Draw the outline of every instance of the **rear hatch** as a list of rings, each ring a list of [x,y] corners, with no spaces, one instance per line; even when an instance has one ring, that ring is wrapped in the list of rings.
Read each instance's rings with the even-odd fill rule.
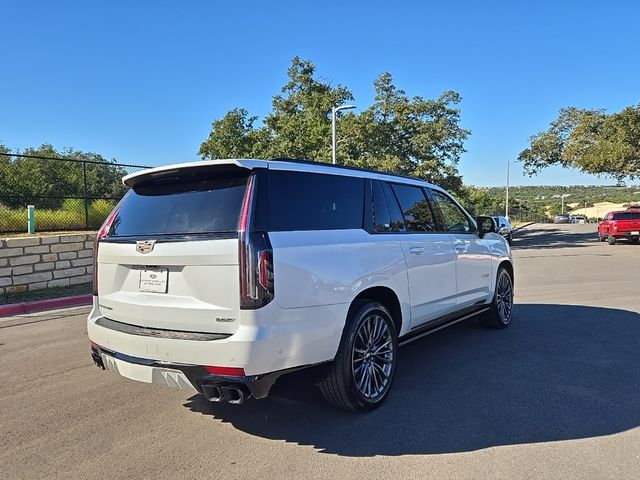
[[[613,219],[617,228],[617,233],[638,235],[640,232],[640,212],[630,211],[626,212],[614,213]]]
[[[99,304],[102,315],[114,321],[151,328],[193,332],[234,333],[238,326],[240,296],[239,291],[239,260],[237,227],[250,170],[234,165],[224,164],[218,167],[209,166],[170,170],[144,176],[129,183],[132,187],[119,205],[107,234],[98,242],[96,279]]]

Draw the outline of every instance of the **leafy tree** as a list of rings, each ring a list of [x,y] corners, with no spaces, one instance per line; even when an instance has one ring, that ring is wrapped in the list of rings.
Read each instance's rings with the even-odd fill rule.
[[[417,95],[410,99],[404,91],[395,87],[391,74],[385,71],[374,83],[376,95],[373,105],[358,115],[348,115],[341,123],[340,135],[345,137],[345,163],[376,168],[381,170],[417,176],[455,192],[462,193],[462,179],[458,172],[457,166],[460,156],[464,151],[464,141],[471,132],[460,127],[460,110],[455,107],[462,99],[453,91],[444,92],[438,99],[425,99]]]
[[[604,110],[587,110],[570,107],[562,109],[557,119],[553,121],[548,129],[531,137],[529,147],[520,153],[519,159],[523,161],[525,170],[531,175],[550,165],[561,165],[565,167],[575,167],[586,173],[614,177],[620,184],[624,178],[640,178],[640,105],[628,107],[619,112],[607,115]]]
[[[464,151],[464,142],[470,132],[460,127],[460,112],[456,105],[462,100],[457,93],[448,90],[436,99],[410,98],[394,85],[391,74],[385,72],[373,83],[376,95],[373,105],[361,110],[358,114],[348,113],[338,122],[339,154],[340,163],[421,177],[457,192],[462,193],[462,181],[457,168],[460,156]],[[250,116],[245,109],[231,109],[222,119],[213,121],[211,132],[200,148],[199,154],[204,158],[250,157],[265,158],[289,157],[331,162],[331,120],[328,115],[332,107],[353,100],[353,94],[344,86],[334,86],[315,77],[316,68],[312,62],[294,57],[288,72],[289,80],[272,100],[272,112],[267,115],[260,127],[255,126],[257,118]]]
[[[46,197],[47,208],[58,208],[62,205],[63,197],[84,197],[84,173],[82,163],[73,161],[60,161],[37,158],[11,157],[0,154],[0,190],[3,204],[14,207],[20,206],[37,198]],[[31,156],[83,160],[94,162],[86,164],[87,196],[120,198],[126,190],[120,180],[127,172],[114,161],[109,162],[99,154],[79,151],[69,148],[58,151],[51,144],[44,144],[37,148],[28,148],[20,153]],[[6,147],[0,146],[0,153],[11,153]]]

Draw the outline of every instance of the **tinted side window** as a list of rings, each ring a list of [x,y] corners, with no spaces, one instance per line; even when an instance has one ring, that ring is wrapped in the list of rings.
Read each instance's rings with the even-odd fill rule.
[[[406,231],[406,228],[403,216],[397,199],[391,187],[391,185],[385,182],[382,182],[383,189],[388,206],[390,214],[391,220],[391,227],[392,231],[397,232],[402,232]]]
[[[364,179],[352,177],[301,172],[281,171],[270,171],[269,187],[269,230],[274,231],[357,229],[363,228],[364,183]]]
[[[399,201],[408,231],[435,231],[435,223],[431,209],[423,191],[420,187],[405,185],[394,184],[393,189]]]
[[[640,213],[634,212],[624,212],[622,213],[616,213],[612,215],[613,220],[640,220]]]
[[[381,182],[375,180],[372,182],[373,204],[373,232],[392,232],[391,217]]]
[[[438,191],[433,190],[431,191],[432,197],[440,212],[443,226],[446,232],[465,233],[476,230],[473,225],[461,209],[447,196]]]

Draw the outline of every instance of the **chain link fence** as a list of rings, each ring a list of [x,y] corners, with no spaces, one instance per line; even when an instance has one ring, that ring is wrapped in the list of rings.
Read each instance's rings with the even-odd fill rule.
[[[123,176],[150,167],[146,166],[125,164],[100,160],[89,160],[0,153],[0,233],[27,232],[27,206],[31,205],[35,206],[35,231],[92,230],[99,228],[106,217],[127,190],[121,180]]]
[[[510,207],[509,215],[509,219],[512,224],[531,223],[553,223],[553,219],[543,215],[527,210]]]

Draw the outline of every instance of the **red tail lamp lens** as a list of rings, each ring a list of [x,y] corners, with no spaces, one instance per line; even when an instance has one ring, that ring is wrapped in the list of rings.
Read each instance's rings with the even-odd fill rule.
[[[229,367],[209,366],[205,366],[205,369],[211,374],[217,375],[234,376],[245,376],[245,372],[243,368],[237,367]]]

